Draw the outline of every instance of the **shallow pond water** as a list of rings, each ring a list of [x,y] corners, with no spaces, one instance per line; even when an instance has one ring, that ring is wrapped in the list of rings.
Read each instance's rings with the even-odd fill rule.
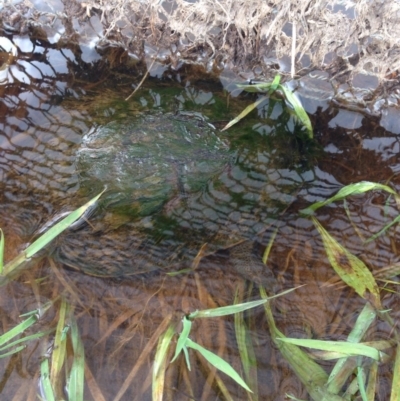
[[[335,283],[335,275],[327,259],[322,241],[312,221],[298,212],[313,202],[329,198],[344,185],[364,180],[388,183],[399,192],[398,136],[380,127],[379,121],[348,110],[336,109],[323,100],[311,117],[315,139],[307,140],[281,101],[270,99],[244,120],[225,133],[219,130],[255,98],[250,95],[225,92],[217,77],[198,74],[197,68],[188,66],[176,71],[167,69],[157,78],[150,77],[129,101],[125,101],[143,75],[143,67],[114,71],[105,63],[85,64],[73,50],[44,47],[27,39],[18,39],[19,53],[3,71],[0,105],[0,226],[6,235],[6,261],[10,259],[66,212],[75,209],[102,189],[102,180],[86,184],[77,158],[86,134],[97,127],[145,113],[199,113],[216,127],[214,132],[229,149],[229,156],[199,188],[188,187],[183,200],[173,195],[149,213],[139,214],[133,197],[116,204],[102,203],[84,225],[73,231],[67,231],[52,243],[40,258],[33,260],[21,277],[0,289],[1,331],[7,331],[19,322],[19,314],[36,309],[49,300],[55,300],[54,306],[40,321],[41,328],[55,327],[58,316],[60,294],[73,306],[86,355],[86,400],[151,399],[151,367],[158,338],[172,321],[178,327],[183,315],[196,310],[233,304],[236,291],[246,300],[259,298],[258,287],[262,284],[271,293],[307,284],[273,303],[275,323],[286,336],[344,340],[351,329],[364,301],[353,292]],[[371,192],[347,200],[347,211],[341,201],[318,210],[316,217],[336,240],[361,259],[375,272],[398,261],[398,236],[395,228],[365,246],[364,241],[397,215],[395,202],[380,192]],[[271,339],[264,311],[261,307],[245,314],[257,361],[258,395],[261,400],[283,400],[287,392],[304,399],[307,393]],[[3,399],[34,399],[38,390],[40,361],[51,346],[51,339],[33,342],[22,352],[0,363],[0,390]],[[165,399],[225,399],[214,382],[215,372],[193,353],[191,371],[186,370],[182,359],[169,366],[166,377]],[[229,317],[195,321],[192,338],[228,361],[242,374],[235,336],[234,319]],[[382,369],[376,399],[386,400],[390,391],[390,367]],[[392,308],[396,319],[397,294],[383,291],[382,300],[385,309]],[[220,373],[233,399],[245,399],[244,391]],[[391,335],[387,324],[375,323],[373,338],[385,339]],[[260,263],[264,250],[277,233],[266,265]],[[141,258],[151,259],[152,269],[139,270]],[[191,268],[189,272],[173,276],[165,274]],[[333,364],[324,361],[327,371]],[[108,267],[113,273],[101,274]]]

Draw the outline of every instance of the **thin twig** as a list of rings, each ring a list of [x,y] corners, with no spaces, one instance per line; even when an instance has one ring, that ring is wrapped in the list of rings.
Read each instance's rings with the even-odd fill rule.
[[[125,100],[126,101],[127,101],[136,93],[148,76],[150,71],[154,64],[156,60],[158,53],[159,52],[157,52],[150,66],[147,71],[144,75],[141,81],[140,81],[138,85],[134,90]]]

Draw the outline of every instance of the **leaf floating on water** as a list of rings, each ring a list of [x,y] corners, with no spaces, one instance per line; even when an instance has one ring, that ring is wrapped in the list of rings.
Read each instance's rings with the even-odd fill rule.
[[[377,309],[381,309],[381,306],[378,287],[372,274],[367,267],[361,260],[351,253],[336,241],[323,227],[314,217],[312,219],[323,240],[324,247],[330,263],[333,268],[343,281],[352,288],[362,297],[372,302],[372,303]]]

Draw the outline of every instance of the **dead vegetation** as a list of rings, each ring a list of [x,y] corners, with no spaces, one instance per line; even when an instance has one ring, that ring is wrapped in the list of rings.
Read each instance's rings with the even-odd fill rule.
[[[293,2],[278,0],[263,1],[257,0],[199,0],[192,2],[185,0],[145,0],[141,1],[121,0],[110,2],[104,0],[70,1],[50,1],[48,6],[38,10],[27,0],[19,2],[4,2],[1,11],[3,28],[24,32],[41,30],[42,37],[58,31],[61,40],[95,41],[98,46],[122,46],[133,55],[140,56],[159,50],[159,57],[168,63],[177,65],[182,61],[201,63],[209,67],[236,67],[243,71],[253,69],[254,75],[264,74],[272,67],[288,72],[284,59],[293,53],[296,61],[295,73],[299,74],[311,68],[331,69],[333,75],[349,81],[358,73],[377,76],[380,82],[397,79],[397,71],[400,65],[399,43],[400,33],[400,6],[398,2],[358,0],[325,0]]]

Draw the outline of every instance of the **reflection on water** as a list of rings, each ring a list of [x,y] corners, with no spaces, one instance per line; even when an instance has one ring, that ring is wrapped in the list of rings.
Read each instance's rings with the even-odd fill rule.
[[[139,358],[156,344],[158,331],[167,319],[179,323],[183,313],[232,303],[238,287],[246,299],[257,296],[256,286],[262,283],[272,292],[304,284],[308,284],[274,303],[277,325],[289,336],[345,340],[363,303],[351,292],[325,283],[335,277],[323,251],[322,242],[311,221],[298,215],[298,210],[315,201],[329,197],[345,184],[365,180],[390,183],[398,191],[398,137],[380,127],[376,121],[358,117],[356,128],[349,123],[336,126],[344,117],[336,118],[339,111],[333,108],[318,108],[313,118],[316,140],[321,147],[300,140],[292,117],[285,113],[280,103],[272,100],[258,110],[257,114],[230,131],[227,137],[232,157],[201,189],[194,191],[181,203],[172,199],[150,216],[136,216],[130,207],[114,208],[103,205],[83,228],[61,235],[49,249],[54,257],[37,263],[36,269],[1,290],[0,298],[3,332],[17,323],[19,314],[36,308],[38,304],[64,294],[74,306],[85,348],[88,375],[96,379],[88,387],[85,399],[96,399],[95,386],[111,401],[125,384],[127,388],[121,399],[150,399],[152,351]],[[76,157],[83,136],[93,128],[113,120],[155,109],[165,112],[198,111],[220,126],[248,104],[249,99],[237,99],[228,109],[220,85],[191,85],[195,79],[185,70],[174,85],[167,85],[173,74],[167,71],[160,81],[149,81],[130,102],[120,101],[131,93],[132,76],[141,74],[140,68],[131,73],[107,70],[102,63],[86,64],[83,56],[71,49],[46,48],[26,39],[17,39],[5,52],[8,56],[0,88],[0,225],[6,233],[8,260],[32,240],[45,223],[83,203],[90,194],[79,179]],[[381,194],[372,193],[348,201],[349,220],[341,203],[318,210],[318,219],[332,235],[375,270],[397,261],[398,242],[395,230],[366,245],[362,242],[397,215],[395,201],[387,201]],[[273,345],[262,309],[247,314],[257,356],[260,399],[281,400],[287,391],[305,399],[306,393]],[[23,400],[36,391],[37,367],[47,345],[35,343],[0,367],[2,395],[10,400],[19,390]],[[181,360],[167,371],[167,390],[171,399],[185,399],[190,392],[195,399],[224,399],[216,387],[204,387],[210,375],[203,360],[192,355],[194,370],[187,372]],[[193,337],[204,346],[219,353],[240,371],[232,318],[195,322]],[[170,271],[193,266],[204,242],[207,246],[195,273],[171,277],[157,270],[161,267]],[[267,267],[258,263],[275,229],[277,234]],[[246,396],[230,380],[224,379],[235,400]],[[392,294],[383,297],[384,308],[392,308],[398,298]],[[53,327],[58,304],[41,324]],[[101,279],[82,274],[80,269],[98,276],[107,268],[109,278]],[[141,259],[151,260],[154,269],[139,269]],[[375,328],[381,338],[389,335],[387,327],[381,325]],[[388,387],[381,386],[377,399],[386,400]],[[35,383],[16,391],[14,385],[28,380]],[[58,259],[78,271],[62,269]],[[128,271],[145,274],[126,277]]]

